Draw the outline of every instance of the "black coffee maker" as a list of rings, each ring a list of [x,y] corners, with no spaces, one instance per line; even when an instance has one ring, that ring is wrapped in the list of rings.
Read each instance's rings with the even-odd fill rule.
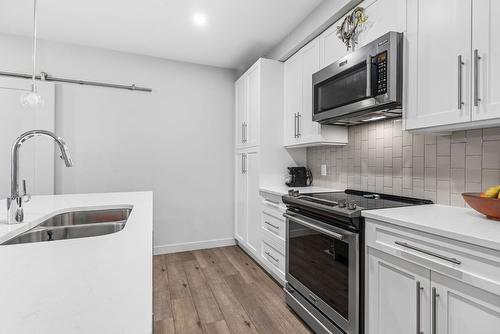
[[[313,179],[312,175],[311,170],[305,167],[288,167],[289,175],[289,181],[285,183],[287,186],[292,187],[303,187],[310,186],[312,183]]]

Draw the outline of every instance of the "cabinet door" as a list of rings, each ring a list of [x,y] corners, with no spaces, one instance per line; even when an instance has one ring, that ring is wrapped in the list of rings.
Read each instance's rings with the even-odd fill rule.
[[[237,153],[235,156],[235,200],[236,204],[235,209],[235,237],[239,242],[246,243],[247,237],[247,229],[248,211],[247,205],[248,199],[247,197],[248,191],[246,168],[246,153]]]
[[[416,334],[420,325],[420,332],[430,333],[429,305],[430,299],[430,271],[426,269],[403,260],[370,248],[368,258],[368,291],[365,299],[367,303],[367,323],[365,327],[368,334]]]
[[[244,129],[246,121],[247,115],[247,102],[246,85],[247,81],[245,77],[241,77],[235,84],[235,102],[236,106],[235,129],[235,141],[236,147],[242,147],[244,144],[245,129]]]
[[[248,233],[247,246],[257,257],[259,254],[259,245],[261,244],[260,221],[260,215],[261,209],[260,205],[259,184],[259,156],[257,151],[249,151],[245,160],[246,164],[245,168],[247,176],[247,208],[248,212],[247,229]]]
[[[338,38],[337,31],[337,26],[341,23],[333,25],[325,31],[319,36],[320,44],[320,67],[322,68],[327,66],[331,64],[344,56],[349,53],[344,43]]]
[[[297,129],[296,116],[302,111],[302,66],[301,55],[297,53],[285,62],[284,69],[284,112],[285,136],[284,141],[285,145],[295,144],[297,141]]]
[[[256,66],[247,73],[247,114],[246,137],[246,141],[245,146],[250,147],[259,145],[260,121],[260,66]]]
[[[500,22],[498,18],[500,14],[500,1],[496,0],[473,0],[473,30],[472,45],[473,53],[472,57],[473,67],[473,107],[472,120],[482,120],[496,118],[500,118]]]
[[[302,60],[302,110],[299,117],[299,141],[303,141],[307,142],[311,140],[312,137],[317,137],[320,133],[320,124],[312,121],[313,105],[312,75],[319,70],[319,61],[320,55],[319,44],[319,40],[316,39],[312,41],[305,47],[301,50]]]
[[[432,318],[437,320],[433,323],[434,333],[439,334],[498,334],[500,331],[500,296],[490,293],[486,291],[437,273],[431,272],[432,289],[435,289],[435,297],[432,292]]]
[[[471,63],[471,0],[420,0],[418,1],[408,1],[407,29],[409,65],[407,75],[407,83],[408,87],[407,96],[406,125],[407,129],[414,129],[458,123],[470,121],[471,117],[470,75]]]

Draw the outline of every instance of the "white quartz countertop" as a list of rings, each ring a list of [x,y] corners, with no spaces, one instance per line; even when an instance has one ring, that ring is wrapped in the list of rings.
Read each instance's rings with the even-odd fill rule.
[[[362,215],[367,218],[373,219],[441,236],[493,249],[500,250],[500,221],[489,220],[483,215],[470,208],[455,207],[440,205],[424,205],[422,206],[416,206],[363,211]]]
[[[151,192],[133,192],[129,193],[116,193],[34,196],[25,206],[25,223],[13,225],[0,224],[0,243],[37,225],[47,218],[60,213],[72,211],[128,207],[133,209],[123,230],[115,233],[94,237],[10,245],[0,245],[0,261],[2,268],[0,278],[0,332],[22,334],[51,333],[55,334],[110,333],[150,334],[152,330],[151,320],[152,308],[152,205],[153,197]],[[0,201],[0,219],[6,217],[5,201]]]
[[[280,196],[288,194],[288,190],[292,189],[297,190],[301,193],[322,193],[329,192],[344,191],[342,188],[342,190],[312,186],[306,187],[289,187],[285,185],[266,185],[264,186],[260,185],[260,191],[266,192],[272,194]]]

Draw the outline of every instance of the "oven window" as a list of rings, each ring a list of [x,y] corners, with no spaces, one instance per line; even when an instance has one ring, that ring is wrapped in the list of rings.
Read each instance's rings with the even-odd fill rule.
[[[315,231],[290,220],[289,225],[289,257],[288,270],[290,274],[331,307],[348,321],[348,301],[349,289],[348,285],[349,279],[348,275],[349,253],[348,244]]]
[[[353,67],[350,69],[315,86],[315,114],[348,104],[356,102],[367,98],[367,71],[366,62],[363,62],[358,65]]]

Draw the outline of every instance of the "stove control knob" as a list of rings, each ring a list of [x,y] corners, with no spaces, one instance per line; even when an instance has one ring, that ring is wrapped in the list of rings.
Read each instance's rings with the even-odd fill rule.
[[[341,208],[346,208],[347,202],[346,200],[340,200],[338,203],[338,207]]]
[[[350,210],[355,210],[357,207],[357,205],[355,201],[350,201],[352,202],[348,202],[347,205],[347,209]]]

